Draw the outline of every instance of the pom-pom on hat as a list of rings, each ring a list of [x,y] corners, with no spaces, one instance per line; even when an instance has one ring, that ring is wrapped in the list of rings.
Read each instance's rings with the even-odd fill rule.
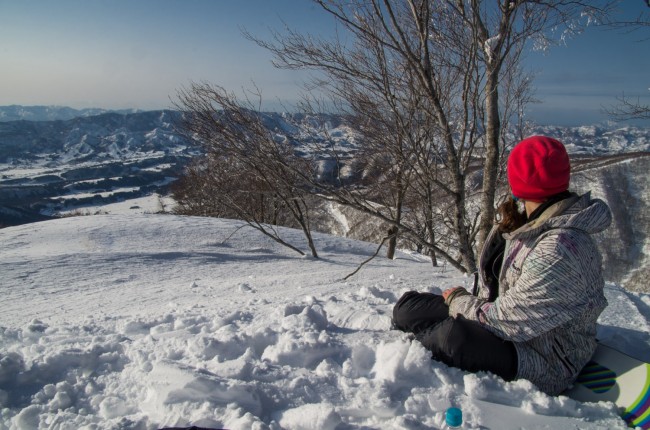
[[[555,139],[543,136],[532,136],[518,143],[512,150],[508,159],[507,174],[512,193],[515,197],[525,200],[540,202],[551,196],[567,190],[569,185],[570,175],[570,161],[566,150],[563,144]]]

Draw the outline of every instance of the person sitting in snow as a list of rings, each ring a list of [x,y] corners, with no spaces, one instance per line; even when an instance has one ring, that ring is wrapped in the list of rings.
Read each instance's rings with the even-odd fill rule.
[[[432,352],[432,357],[449,365],[473,372],[490,371],[506,380],[527,379],[549,394],[557,395],[571,385],[596,348],[596,321],[607,304],[603,289],[601,256],[591,235],[605,230],[611,222],[611,212],[603,200],[591,199],[589,193],[581,196],[569,192],[570,162],[564,145],[557,140],[542,135],[524,139],[514,147],[508,159],[507,174],[512,196],[498,208],[498,221],[489,234],[479,260],[480,281],[471,294],[462,287],[449,288],[440,295],[409,291],[399,299],[393,310],[393,328],[414,334],[416,339]]]

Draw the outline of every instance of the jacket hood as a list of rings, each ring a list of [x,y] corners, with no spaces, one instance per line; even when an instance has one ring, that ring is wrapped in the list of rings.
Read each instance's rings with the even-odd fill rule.
[[[559,228],[572,228],[582,230],[590,234],[598,233],[603,231],[611,224],[612,216],[610,209],[605,202],[599,199],[591,199],[589,192],[581,196],[576,195],[556,203],[545,210],[540,217],[516,230],[508,235],[503,235],[507,239],[537,235],[547,230]]]

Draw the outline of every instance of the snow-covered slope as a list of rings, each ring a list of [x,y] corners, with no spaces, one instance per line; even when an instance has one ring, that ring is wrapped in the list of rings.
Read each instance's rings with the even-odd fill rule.
[[[600,198],[607,202],[613,214],[613,221],[608,229],[597,236],[596,240],[603,256],[606,279],[621,285],[632,291],[650,292],[648,280],[650,276],[650,217],[650,181],[648,175],[650,168],[650,154],[644,153],[629,157],[604,157],[588,164],[574,166],[571,183],[571,189],[581,193],[590,191],[593,197]]]
[[[189,425],[235,429],[377,429],[439,429],[443,411],[451,405],[461,407],[469,428],[580,428],[597,429],[626,428],[611,404],[581,404],[564,397],[548,397],[526,381],[505,382],[490,374],[469,374],[431,360],[425,348],[402,333],[389,330],[391,309],[399,295],[410,289],[438,292],[449,286],[467,284],[468,280],[454,271],[432,268],[429,262],[409,253],[399,253],[396,260],[375,259],[347,281],[341,280],[376,250],[374,245],[322,234],[315,237],[321,259],[303,258],[235,221],[162,215],[108,215],[60,219],[0,230],[0,290],[4,309],[0,314],[0,428],[97,429],[154,429],[162,426]],[[600,338],[637,356],[650,356],[649,325],[650,297],[607,285],[610,306],[601,317]],[[284,229],[281,234],[290,242],[301,243],[300,232]]]

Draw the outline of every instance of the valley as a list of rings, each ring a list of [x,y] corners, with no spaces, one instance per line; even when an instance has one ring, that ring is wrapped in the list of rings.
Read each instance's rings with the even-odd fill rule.
[[[126,113],[109,112],[73,118],[42,121],[13,120],[1,121],[9,117],[0,106],[0,227],[24,224],[72,214],[90,213],[120,202],[129,207],[129,201],[149,196],[169,197],[171,186],[192,159],[202,154],[201,148],[184,137],[177,129],[180,114],[173,111],[130,112]],[[647,129],[621,126],[557,127],[546,126],[535,129],[533,133],[551,135],[564,142],[570,154],[573,166],[572,187],[577,192],[591,191],[594,196],[606,200],[614,212],[614,224],[598,241],[604,256],[607,280],[625,284],[630,290],[649,291],[644,281],[650,274],[647,262],[648,234],[650,228],[649,207],[650,133]],[[359,137],[340,117],[316,118],[304,115],[280,113],[264,113],[264,120],[275,140],[293,145],[301,155],[315,159],[323,175],[346,174],[345,167],[352,164]],[[374,242],[380,241],[382,234],[368,217],[342,207],[319,209],[314,228],[319,231]],[[342,155],[341,172],[333,172],[336,162],[311,151],[320,145],[336,145]],[[49,109],[47,118],[56,117],[55,109]]]

